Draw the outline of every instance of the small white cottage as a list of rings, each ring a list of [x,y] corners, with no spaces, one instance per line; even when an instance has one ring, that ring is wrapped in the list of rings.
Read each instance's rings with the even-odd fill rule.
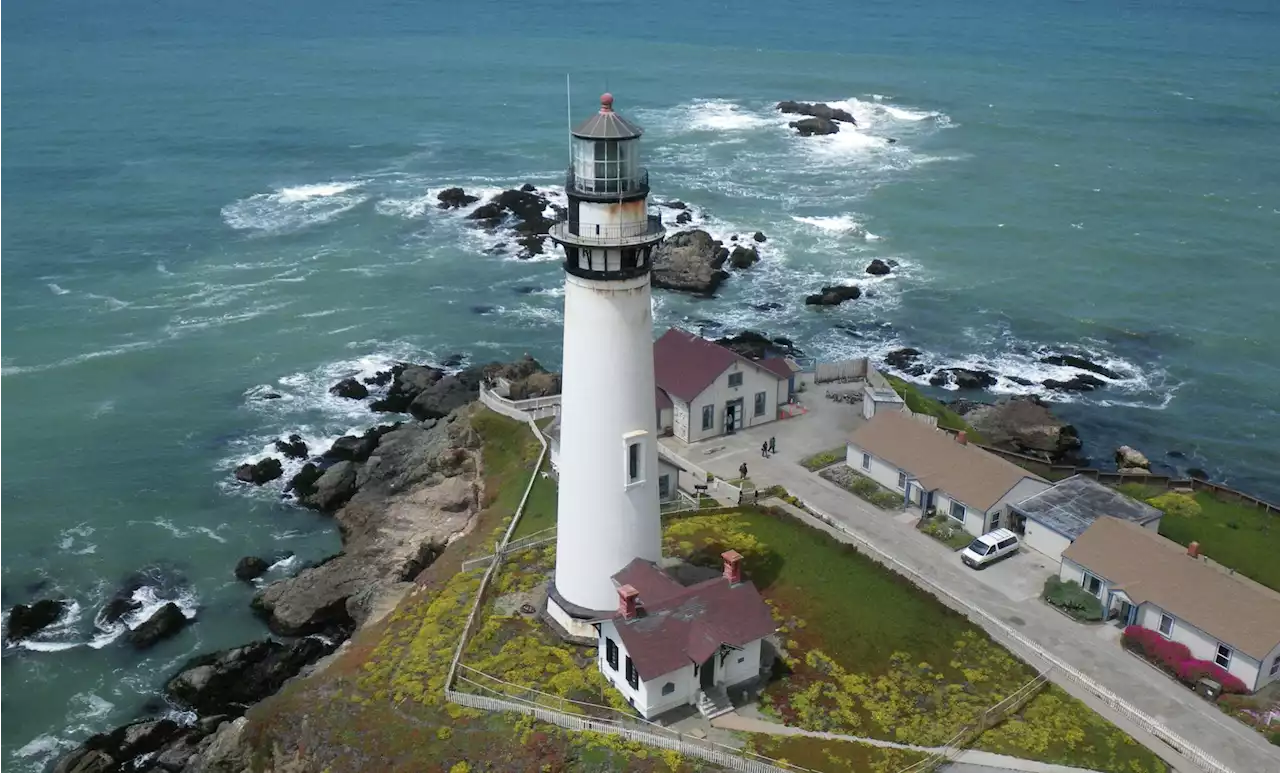
[[[741,555],[731,550],[723,554],[723,575],[691,586],[682,586],[651,562],[637,558],[612,577],[618,587],[619,609],[612,619],[599,622],[598,666],[603,674],[646,719],[681,706],[694,705],[708,718],[732,710],[726,689],[760,677],[762,640],[776,630],[770,610],[752,583],[742,580]]]

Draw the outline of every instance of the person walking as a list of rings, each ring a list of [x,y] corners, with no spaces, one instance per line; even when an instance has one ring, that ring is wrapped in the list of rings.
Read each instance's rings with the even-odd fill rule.
[[[748,473],[748,469],[747,465],[744,461],[739,468],[740,475],[740,479],[744,481],[747,479]]]
[[[769,455],[776,453],[776,442],[775,437],[771,436],[768,442],[768,451]]]
[[[769,450],[769,444],[767,440],[762,443],[762,457],[768,458]]]

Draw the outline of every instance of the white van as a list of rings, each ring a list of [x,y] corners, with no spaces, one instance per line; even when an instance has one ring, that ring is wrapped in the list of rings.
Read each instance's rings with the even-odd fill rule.
[[[996,529],[977,538],[961,552],[961,557],[964,563],[970,567],[979,569],[1018,550],[1020,544],[1018,536],[1010,530],[1004,529]]]

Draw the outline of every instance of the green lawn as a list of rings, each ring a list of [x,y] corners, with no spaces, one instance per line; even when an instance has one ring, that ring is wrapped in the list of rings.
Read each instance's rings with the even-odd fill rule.
[[[902,398],[912,412],[925,414],[937,417],[939,426],[944,428],[965,431],[972,442],[985,443],[985,439],[958,414],[948,408],[938,400],[925,395],[914,385],[895,376],[885,375],[885,377]]]
[[[800,464],[810,471],[816,471],[834,464],[841,461],[845,460],[847,451],[846,446],[841,446],[836,448],[825,450],[806,457],[801,460]]]
[[[1035,677],[1035,672],[966,619],[903,578],[826,534],[779,513],[746,508],[727,514],[689,516],[666,525],[664,552],[710,567],[718,565],[720,552],[732,548],[744,555],[746,572],[774,610],[784,653],[762,702],[762,708],[779,720],[809,729],[931,746],[946,742],[990,707]],[[1071,705],[1053,716],[1031,713],[1027,732],[1005,740],[1027,758],[1042,759],[1078,752],[1080,761],[1092,758],[1082,743],[1113,743],[1127,753],[1097,768],[1110,773],[1163,772],[1159,759],[1083,705],[1067,697]],[[1040,737],[1052,737],[1061,748],[1039,745]],[[811,746],[818,739],[795,739],[796,744]]]
[[[1198,515],[1186,516],[1167,514],[1161,519],[1160,534],[1185,546],[1193,541],[1199,543],[1201,552],[1216,561],[1270,588],[1280,591],[1280,544],[1280,517],[1246,504],[1228,502],[1207,491],[1199,491],[1193,495],[1201,510]],[[1167,492],[1163,489],[1135,484],[1126,484],[1117,488],[1124,493],[1144,501]]]

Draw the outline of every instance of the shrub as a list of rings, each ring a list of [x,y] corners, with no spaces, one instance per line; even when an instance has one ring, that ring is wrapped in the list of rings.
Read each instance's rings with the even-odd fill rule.
[[[1105,615],[1100,599],[1084,590],[1076,581],[1062,581],[1059,577],[1051,576],[1045,582],[1042,598],[1049,604],[1067,611],[1074,617],[1081,620],[1100,621]]]
[[[1188,686],[1195,687],[1201,678],[1209,678],[1219,683],[1224,694],[1248,694],[1248,688],[1242,681],[1215,663],[1193,658],[1189,650],[1185,645],[1167,639],[1157,631],[1134,625],[1126,628],[1122,635],[1122,645],[1142,655],[1147,659]]]
[[[1202,513],[1200,504],[1190,495],[1170,492],[1146,500],[1148,504],[1160,510],[1166,515],[1188,518],[1198,516]]]
[[[1195,686],[1201,678],[1208,678],[1220,683],[1223,693],[1232,694],[1248,694],[1248,688],[1241,680],[1228,672],[1216,663],[1201,660],[1189,659],[1179,663],[1176,673],[1179,680],[1191,686]]]
[[[1277,746],[1280,746],[1280,730],[1276,730],[1271,732],[1269,736],[1269,742]]]

